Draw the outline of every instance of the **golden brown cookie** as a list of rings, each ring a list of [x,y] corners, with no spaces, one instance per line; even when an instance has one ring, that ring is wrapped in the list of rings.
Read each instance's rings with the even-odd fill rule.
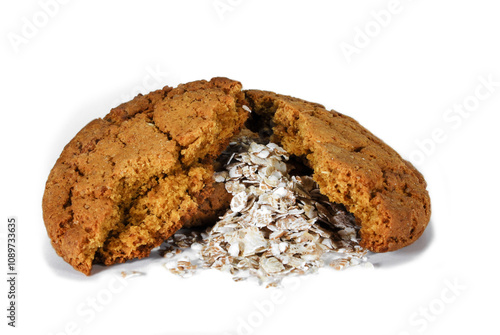
[[[252,119],[247,123],[254,124],[255,130],[272,127],[272,141],[280,144],[288,153],[302,158],[305,164],[314,170],[313,178],[317,181],[323,194],[328,196],[330,201],[343,204],[354,215],[361,226],[361,246],[375,252],[383,252],[396,250],[412,243],[421,236],[430,219],[430,201],[423,176],[407,161],[386,144],[353,119],[334,111],[328,111],[322,105],[291,97],[263,91],[251,90],[244,92],[253,112]]]
[[[168,87],[134,99],[113,109],[105,118],[92,121],[78,133],[64,149],[49,176],[43,200],[44,219],[48,234],[57,253],[76,269],[88,275],[94,263],[112,264],[146,256],[179,228],[211,223],[228,208],[231,197],[220,184],[214,183],[213,174],[218,165],[217,159],[232,138],[240,133],[258,134],[284,147],[295,161],[299,161],[310,168],[323,193],[333,202],[342,203],[356,218],[361,227],[361,245],[372,251],[381,252],[395,250],[413,243],[423,232],[430,218],[430,202],[424,178],[410,163],[402,159],[396,152],[350,117],[326,109],[321,105],[269,92],[254,90],[242,92],[240,83],[226,78],[215,78],[210,81],[198,81],[182,85],[174,89]]]
[[[224,78],[214,78],[210,82],[200,81],[182,85],[175,89],[167,87],[144,96],[140,96],[114,109],[103,119],[96,119],[83,128],[64,149],[49,176],[43,199],[43,215],[48,234],[57,253],[76,269],[88,275],[95,261],[107,265],[131,259],[148,256],[151,250],[181,227],[183,222],[199,215],[199,205],[208,201],[215,189],[213,185],[213,159],[219,155],[231,138],[242,126],[249,113],[241,108],[244,101],[240,83]]]

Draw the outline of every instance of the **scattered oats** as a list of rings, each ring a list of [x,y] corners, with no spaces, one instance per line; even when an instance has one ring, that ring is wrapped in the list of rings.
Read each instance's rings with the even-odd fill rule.
[[[229,255],[233,257],[238,257],[240,253],[240,248],[239,243],[232,243],[228,250]]]
[[[232,154],[226,164],[229,165],[227,164],[231,164],[230,163],[234,157],[236,153],[232,153]]]
[[[229,175],[227,171],[222,171],[224,172],[218,172],[214,174],[214,179],[215,181],[220,183],[221,182],[225,182],[229,177]]]
[[[268,246],[268,242],[264,237],[261,231],[256,227],[247,227],[240,230],[244,236],[241,240],[244,246],[243,256],[249,256],[266,250]]]
[[[260,151],[257,155],[259,157],[264,159],[268,157],[270,155],[270,151],[268,150],[264,150]]]
[[[122,271],[121,274],[122,277],[126,279],[132,278],[133,277],[145,275],[145,273],[144,272],[134,271]]]
[[[247,203],[248,197],[247,193],[244,191],[241,192],[234,195],[231,201],[230,206],[231,210],[236,213],[239,212],[245,208]]]
[[[318,184],[310,176],[289,176],[287,167],[288,155],[286,151],[274,143],[260,144],[245,137],[230,143],[229,148],[221,155],[221,160],[227,161],[225,167],[226,171],[216,172],[213,179],[217,182],[224,182],[226,190],[233,195],[229,209],[214,226],[205,231],[179,232],[167,240],[162,256],[172,259],[164,265],[173,273],[185,277],[192,275],[199,268],[213,268],[230,273],[235,281],[256,278],[267,287],[277,287],[284,276],[314,273],[325,264],[338,270],[357,265],[373,267],[367,260],[367,251],[359,246],[359,231],[354,218],[342,205],[330,203],[328,198],[320,193]],[[191,259],[181,256],[190,252],[196,253]]]
[[[246,111],[250,113],[252,112],[250,108],[248,106],[244,105],[242,105],[242,108]]]
[[[342,258],[334,260],[328,265],[334,268],[336,270],[342,270],[349,266],[350,264],[350,259],[345,258]]]
[[[171,261],[166,263],[165,266],[171,273],[178,275],[185,278],[191,276],[195,273],[197,266],[191,263],[190,260],[186,259],[179,259],[181,260]]]
[[[285,267],[283,265],[279,260],[274,257],[267,258],[263,257],[262,256],[260,263],[261,266],[264,271],[270,274],[278,273],[284,271]]]
[[[274,288],[278,287],[280,283],[276,281],[272,282],[271,282],[266,285],[266,288]]]

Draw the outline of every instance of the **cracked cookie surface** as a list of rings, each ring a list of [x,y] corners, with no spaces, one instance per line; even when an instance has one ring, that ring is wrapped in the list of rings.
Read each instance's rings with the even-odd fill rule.
[[[343,204],[356,218],[361,226],[361,246],[375,252],[383,252],[397,250],[412,243],[421,236],[430,219],[430,200],[423,176],[415,169],[411,163],[401,158],[399,154],[353,119],[335,111],[328,111],[322,105],[287,96],[259,90],[248,90],[245,94],[250,103],[258,128],[272,127],[272,140],[280,144],[289,153],[301,158],[314,171],[313,178],[319,185],[322,193],[328,196],[330,201]]]
[[[111,264],[148,256],[151,250],[181,227],[183,222],[197,218],[199,205],[207,202],[214,190],[213,173],[213,158],[218,156],[235,132],[239,131],[246,119],[248,113],[241,107],[244,101],[240,83],[224,78],[214,78],[210,82],[200,81],[185,84],[173,89],[168,87],[134,99],[117,107],[102,119],[96,119],[83,128],[64,149],[51,172],[47,181],[42,205],[46,228],[56,252],[76,269],[88,275],[94,262]],[[195,127],[191,121],[189,115],[196,117]],[[193,98],[198,104],[189,103]]]

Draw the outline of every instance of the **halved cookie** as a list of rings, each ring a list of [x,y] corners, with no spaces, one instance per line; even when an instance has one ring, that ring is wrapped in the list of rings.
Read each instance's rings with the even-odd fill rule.
[[[253,112],[251,123],[255,129],[272,128],[272,141],[278,143],[290,154],[299,157],[314,171],[313,178],[319,185],[322,193],[328,197],[330,201],[343,204],[354,215],[361,226],[361,246],[375,252],[383,252],[396,250],[412,243],[422,234],[430,219],[430,201],[424,178],[411,163],[401,158],[399,154],[353,119],[334,111],[328,111],[321,105],[291,97],[263,91],[249,90],[244,93]]]
[[[214,191],[213,170],[213,161],[229,142],[230,138],[243,126],[248,114],[242,107],[244,99],[240,83],[224,78],[214,78],[210,82],[200,81],[186,84],[174,89],[168,87],[144,96],[140,96],[112,110],[105,118],[92,121],[79,132],[64,149],[48,178],[43,199],[43,215],[48,234],[57,253],[77,270],[89,275],[94,262],[110,264],[148,256],[151,250],[179,229],[185,221],[190,221],[200,216],[198,208]]]

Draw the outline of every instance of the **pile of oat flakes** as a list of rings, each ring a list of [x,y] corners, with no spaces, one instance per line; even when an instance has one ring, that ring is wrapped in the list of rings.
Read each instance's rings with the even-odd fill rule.
[[[260,282],[268,286],[278,286],[284,276],[313,273],[326,264],[338,270],[349,266],[361,264],[371,266],[366,257],[367,251],[359,246],[358,229],[353,216],[341,205],[329,202],[327,197],[321,194],[317,185],[310,176],[297,176],[289,174],[290,168],[286,163],[289,158],[285,150],[273,143],[261,144],[244,137],[231,144],[222,157],[229,157],[225,166],[225,171],[217,172],[214,177],[216,181],[225,183],[226,190],[233,195],[230,208],[216,224],[204,231],[179,231],[166,242],[166,247],[162,252],[165,257],[171,259],[165,266],[173,273],[185,277],[191,275],[201,268],[213,268],[231,273],[235,281],[256,277]]]

